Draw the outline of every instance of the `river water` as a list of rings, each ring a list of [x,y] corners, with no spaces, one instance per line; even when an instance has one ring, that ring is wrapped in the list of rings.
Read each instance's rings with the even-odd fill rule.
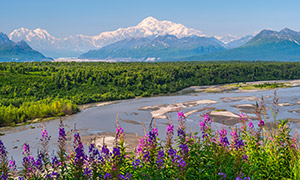
[[[138,110],[142,107],[163,104],[171,104],[199,100],[216,100],[217,104],[202,104],[192,107],[180,109],[184,112],[211,107],[218,109],[225,109],[231,112],[239,114],[239,110],[233,106],[244,104],[256,104],[253,100],[242,99],[237,101],[225,101],[221,98],[232,97],[243,97],[248,96],[260,98],[264,96],[266,107],[270,107],[273,99],[274,90],[266,90],[255,92],[238,92],[234,91],[223,93],[206,93],[200,92],[198,93],[180,94],[169,96],[163,96],[144,98],[116,101],[115,103],[103,106],[88,108],[74,115],[68,117],[64,117],[63,121],[66,126],[67,131],[71,131],[74,127],[83,135],[95,134],[103,132],[115,132],[115,121],[118,115],[119,122],[126,133],[136,133],[143,136],[143,126],[139,123],[143,122],[147,129],[152,118],[151,110]],[[0,137],[4,143],[10,156],[13,156],[19,166],[22,160],[22,146],[25,142],[29,143],[32,152],[35,156],[40,145],[41,130],[43,123],[35,123],[19,127],[15,127],[4,130],[5,135]],[[300,119],[298,113],[288,111],[291,110],[300,109],[300,104],[296,104],[300,99],[300,87],[295,87],[291,88],[277,89],[277,96],[279,99],[279,103],[290,103],[294,105],[280,107],[279,113],[277,119],[286,118]],[[51,138],[49,149],[50,153],[56,154],[57,141],[58,135],[58,128],[60,119],[43,122]],[[187,130],[199,131],[199,114],[202,112],[197,112],[187,117]],[[164,138],[165,134],[167,119],[156,119],[156,124],[159,131],[159,137]],[[177,124],[177,112],[169,112],[166,115],[173,120],[174,124]],[[300,124],[290,122],[290,127],[295,128],[299,130]],[[272,122],[273,120],[270,111],[265,122]],[[221,128],[222,124],[213,122],[212,127]],[[256,127],[259,121],[253,121],[253,123]]]

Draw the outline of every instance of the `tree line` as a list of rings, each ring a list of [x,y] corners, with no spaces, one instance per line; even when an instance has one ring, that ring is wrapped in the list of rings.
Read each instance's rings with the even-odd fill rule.
[[[10,125],[12,123],[26,122],[26,120],[42,117],[70,114],[78,110],[77,105],[94,102],[133,98],[139,96],[143,97],[175,92],[189,86],[222,84],[227,83],[266,80],[291,79],[300,79],[300,63],[296,62],[241,62],[237,61],[219,62],[168,62],[146,63],[139,62],[117,63],[89,62],[82,63],[76,62],[10,62],[0,63],[0,126]],[[52,105],[58,102],[64,105],[54,108]]]

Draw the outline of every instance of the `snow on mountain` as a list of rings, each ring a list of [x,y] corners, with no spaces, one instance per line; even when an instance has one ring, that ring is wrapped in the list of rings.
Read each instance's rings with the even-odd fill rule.
[[[227,44],[233,41],[240,39],[241,38],[235,35],[229,34],[228,34],[224,36],[214,36],[215,38],[221,41],[225,44]]]
[[[63,38],[58,38],[51,35],[45,30],[38,28],[34,30],[23,28],[17,29],[10,33],[9,38],[14,41],[25,40],[29,45],[35,49],[39,50],[47,56],[56,57],[77,56],[89,50],[98,49],[109,44],[128,38],[137,37],[156,37],[160,35],[163,36],[168,34],[173,35],[179,38],[190,36],[198,36],[202,37],[205,36],[201,31],[184,26],[184,25],[165,20],[161,21],[156,19],[152,17],[147,17],[138,24],[138,25],[125,28],[120,28],[114,31],[103,32],[98,35],[94,36],[76,35]],[[238,37],[232,35],[228,35],[224,37],[215,37],[225,44],[233,40],[238,39]]]

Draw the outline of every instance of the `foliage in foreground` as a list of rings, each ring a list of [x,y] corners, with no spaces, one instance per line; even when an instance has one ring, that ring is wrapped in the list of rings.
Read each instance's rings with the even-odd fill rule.
[[[84,63],[66,62],[38,62],[16,63],[0,63],[0,112],[1,110],[0,126],[7,126],[13,123],[18,123],[46,116],[50,116],[46,109],[52,108],[46,103],[42,101],[54,101],[58,99],[68,100],[71,105],[103,101],[107,101],[133,98],[139,96],[148,96],[174,92],[190,86],[222,84],[226,83],[283,79],[300,79],[300,62],[232,62],[171,62],[149,63],[104,63],[88,62]],[[34,110],[37,102],[43,103],[43,110],[38,109]],[[24,110],[24,107],[32,109],[29,116]],[[59,113],[63,113],[62,109]]]
[[[218,130],[214,130],[210,127],[211,121],[208,115],[203,114],[203,120],[199,122],[199,127],[202,133],[198,135],[197,133],[187,133],[185,125],[185,116],[182,112],[178,112],[178,118],[179,124],[176,131],[177,137],[174,141],[174,128],[173,124],[168,124],[166,131],[166,140],[162,141],[158,139],[158,132],[156,128],[150,128],[149,132],[141,139],[137,148],[134,152],[126,152],[125,141],[125,135],[122,128],[117,124],[115,140],[115,145],[111,151],[105,144],[101,149],[97,149],[94,144],[89,145],[88,154],[85,150],[78,132],[74,134],[73,147],[67,151],[67,136],[62,122],[59,127],[58,150],[56,156],[50,157],[47,149],[50,138],[44,127],[42,131],[41,148],[37,157],[33,156],[30,150],[29,144],[25,143],[23,147],[23,167],[21,172],[17,170],[14,159],[8,161],[8,156],[4,144],[0,140],[0,175],[2,179],[9,179],[19,177],[19,179],[177,179],[234,179],[238,180],[261,179],[300,179],[300,170],[299,147],[298,140],[294,137],[290,137],[290,130],[287,124],[288,120],[280,120],[276,130],[271,131],[267,131],[264,126],[264,122],[261,118],[257,127],[243,114],[240,114],[240,119],[243,125],[239,128],[232,128],[229,136],[225,128]]]

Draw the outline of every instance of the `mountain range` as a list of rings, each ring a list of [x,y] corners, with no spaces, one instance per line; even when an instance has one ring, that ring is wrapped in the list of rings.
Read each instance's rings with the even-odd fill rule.
[[[10,40],[6,34],[0,32],[0,62],[3,61],[33,61],[50,60],[50,59],[45,57],[44,55],[39,52],[34,50],[24,41],[23,40],[18,42],[17,43]]]
[[[176,36],[177,38],[181,38],[190,36],[209,37],[200,31],[192,28],[187,28],[186,26],[169,21],[160,21],[152,17],[147,17],[138,24],[138,25],[125,28],[120,28],[114,31],[103,32],[98,35],[94,36],[88,36],[80,34],[63,38],[58,38],[51,35],[45,30],[39,28],[32,30],[24,28],[20,28],[13,31],[9,34],[9,38],[14,41],[18,41],[25,40],[30,46],[48,56],[55,57],[75,57],[81,54],[90,50],[95,50],[110,44],[129,38],[150,38],[167,35],[167,34]],[[220,40],[224,45],[232,43],[240,41],[240,39],[236,36],[230,34],[223,37],[219,37],[215,36],[216,39]],[[234,45],[228,47],[235,47]]]
[[[119,41],[103,47],[98,50],[92,50],[86,53],[82,54],[79,58],[84,59],[117,59],[140,60],[155,60],[175,58],[181,58],[190,56],[194,55],[198,55],[220,51],[225,50],[222,42],[213,37],[207,37],[191,36],[179,38],[174,35],[167,35],[162,36],[158,36],[154,38],[128,38],[124,40]]]
[[[22,41],[23,46],[30,46],[48,56],[55,57],[73,57],[78,56],[83,59],[101,59],[106,60],[117,59],[115,60],[124,59],[127,61],[134,60],[158,60],[162,61],[167,60],[268,60],[291,61],[300,60],[300,33],[286,28],[280,31],[264,30],[254,36],[250,35],[240,38],[234,35],[229,34],[223,37],[213,36],[207,36],[198,30],[186,27],[186,26],[169,21],[160,21],[152,17],[148,17],[135,26],[124,28],[120,28],[114,31],[103,32],[95,36],[76,35],[63,38],[58,38],[51,35],[45,30],[38,28],[34,30],[23,28],[17,29],[10,33],[8,37],[13,41]]]
[[[243,45],[239,47],[232,49],[224,50],[226,51],[212,53],[198,56],[198,55],[187,58],[184,58],[184,60],[260,60],[283,61],[300,61],[300,33],[287,28],[280,31],[267,30],[263,30],[258,34]]]

